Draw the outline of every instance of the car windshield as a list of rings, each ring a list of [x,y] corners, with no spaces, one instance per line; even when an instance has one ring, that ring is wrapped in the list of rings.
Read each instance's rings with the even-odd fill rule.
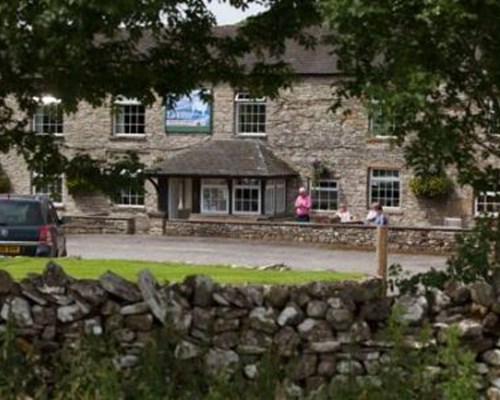
[[[0,200],[0,226],[26,226],[41,225],[43,224],[43,220],[40,203],[27,201],[11,200]]]

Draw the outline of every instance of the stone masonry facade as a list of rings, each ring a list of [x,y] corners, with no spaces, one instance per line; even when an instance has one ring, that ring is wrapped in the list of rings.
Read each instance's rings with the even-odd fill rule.
[[[285,161],[300,174],[300,180],[289,184],[287,190],[287,211],[292,214],[293,200],[299,184],[309,186],[314,175],[313,164],[319,162],[330,170],[331,178],[337,180],[339,201],[347,203],[354,218],[362,221],[369,207],[369,176],[371,168],[399,170],[401,192],[400,207],[386,209],[392,225],[421,226],[443,225],[445,218],[451,217],[463,220],[470,220],[474,213],[474,199],[472,191],[455,186],[454,192],[442,201],[427,201],[416,198],[409,189],[409,180],[413,173],[405,168],[402,150],[393,147],[388,140],[371,137],[369,133],[369,119],[366,109],[360,104],[353,101],[346,103],[344,107],[352,111],[347,114],[330,112],[335,75],[301,76],[291,89],[283,90],[277,99],[266,101],[266,135],[259,138],[280,158]],[[228,86],[221,85],[212,89],[214,95],[211,133],[165,133],[165,110],[160,99],[145,110],[145,135],[113,135],[113,116],[111,106],[93,108],[83,102],[75,114],[64,116],[64,132],[58,139],[62,152],[70,156],[85,152],[96,158],[108,159],[131,150],[136,152],[147,167],[152,167],[190,147],[205,141],[227,139],[248,139],[235,134],[235,90]],[[153,185],[146,180],[144,206],[117,206],[109,199],[98,194],[73,197],[63,187],[63,202],[60,206],[62,214],[83,216],[102,215],[112,217],[135,218],[137,231],[148,232],[150,221],[149,215],[158,212],[158,196]],[[31,193],[31,173],[17,154],[12,152],[1,158],[2,167],[11,179],[14,193]]]
[[[473,373],[477,381],[478,398],[499,399],[500,395],[499,289],[482,281],[467,285],[450,283],[444,291],[432,290],[425,294],[385,296],[381,280],[371,278],[359,281],[319,282],[292,286],[280,285],[221,285],[204,276],[191,276],[179,283],[160,285],[148,271],[141,271],[135,284],[109,271],[97,279],[73,279],[55,264],[49,263],[41,275],[33,274],[17,283],[4,271],[0,271],[0,333],[6,329],[8,319],[14,327],[16,334],[35,349],[45,352],[57,352],[66,344],[73,344],[83,335],[113,337],[120,344],[115,366],[130,369],[136,365],[143,349],[157,332],[176,333],[175,356],[178,360],[203,363],[205,371],[241,375],[249,381],[257,378],[263,357],[270,355],[278,361],[277,367],[285,373],[289,385],[301,396],[305,391],[312,392],[325,384],[343,385],[350,376],[376,384],[391,359],[394,343],[384,333],[393,316],[409,328],[404,331],[403,342],[409,349],[426,348],[438,351],[448,330],[454,326],[462,343],[471,351],[477,367]],[[445,368],[437,362],[427,366],[436,378]],[[431,331],[427,338],[418,335],[424,325]],[[170,328],[161,332],[164,325]]]

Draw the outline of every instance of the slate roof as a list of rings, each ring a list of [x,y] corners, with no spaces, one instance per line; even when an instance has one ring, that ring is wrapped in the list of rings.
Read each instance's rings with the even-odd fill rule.
[[[308,29],[308,33],[316,37],[318,42],[314,49],[307,49],[296,41],[292,40],[286,40],[285,45],[285,53],[278,59],[287,63],[297,75],[333,75],[343,73],[338,68],[338,58],[334,52],[332,45],[324,43],[329,33],[328,29],[318,26]],[[222,37],[227,36],[235,36],[238,28],[236,25],[215,26],[215,34]],[[151,34],[146,31],[140,42],[139,47],[142,51],[147,51],[148,48],[154,47],[155,40]],[[257,60],[256,54],[247,54],[243,59],[243,64],[251,67]],[[279,60],[271,57],[264,61],[271,62],[275,62]]]
[[[222,176],[231,177],[281,177],[294,176],[298,174],[287,163],[277,157],[261,141],[248,139],[234,139],[230,140],[210,140],[199,145],[194,146],[172,157],[158,166],[153,166],[146,174],[150,176],[183,176],[216,177]]]

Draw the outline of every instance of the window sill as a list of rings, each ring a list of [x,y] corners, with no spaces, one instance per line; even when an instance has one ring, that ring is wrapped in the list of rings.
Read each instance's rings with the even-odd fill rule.
[[[146,141],[147,139],[145,134],[115,134],[109,138],[112,141]]]
[[[143,205],[128,205],[118,204],[114,204],[114,208],[121,210],[128,210],[126,209],[133,210],[144,210],[147,208]]]
[[[236,133],[237,138],[238,137],[245,138],[265,138],[267,137],[267,133]]]
[[[389,143],[395,140],[397,138],[394,136],[369,136],[367,139],[367,143]]]
[[[403,213],[403,209],[400,207],[383,207],[384,212],[390,215],[402,215]]]

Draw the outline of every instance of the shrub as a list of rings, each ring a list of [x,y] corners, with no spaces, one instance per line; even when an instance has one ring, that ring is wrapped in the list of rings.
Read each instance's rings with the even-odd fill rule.
[[[448,195],[453,185],[453,181],[445,175],[428,175],[426,176],[416,176],[412,177],[409,184],[412,191],[416,196],[431,199],[435,199],[445,197]]]
[[[2,171],[0,171],[0,193],[7,193],[11,192],[12,188],[10,179],[6,173]]]

